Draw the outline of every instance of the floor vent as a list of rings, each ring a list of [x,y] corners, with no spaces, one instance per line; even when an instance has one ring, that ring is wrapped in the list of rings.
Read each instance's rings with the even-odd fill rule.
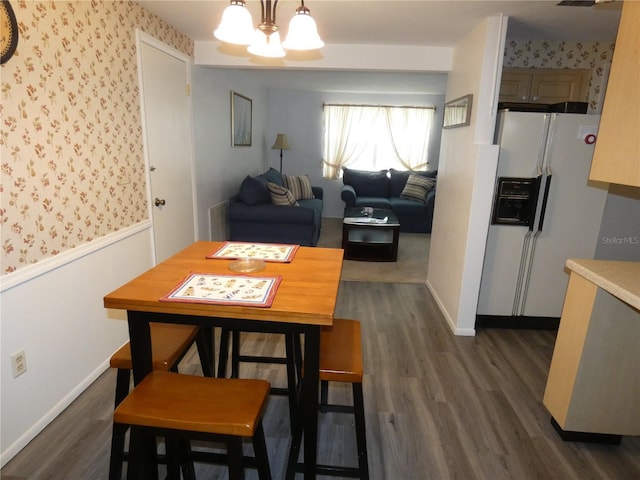
[[[210,207],[209,207],[210,241],[226,241],[228,237],[228,227],[227,218],[228,200],[226,200]]]

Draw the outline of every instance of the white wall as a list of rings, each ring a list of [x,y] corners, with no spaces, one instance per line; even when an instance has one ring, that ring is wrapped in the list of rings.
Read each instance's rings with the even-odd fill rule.
[[[640,262],[640,188],[621,185],[610,184],[602,218],[599,237],[595,250],[594,259]]]
[[[330,180],[322,178],[322,133],[323,103],[389,104],[394,105],[436,105],[436,117],[434,121],[430,140],[429,170],[435,170],[438,166],[444,94],[396,94],[323,92],[317,91],[270,89],[268,93],[268,111],[269,119],[267,133],[269,139],[267,152],[269,165],[277,169],[280,167],[280,151],[270,149],[278,133],[286,133],[291,149],[283,152],[283,172],[292,175],[309,175],[312,185],[324,187],[323,216],[337,218],[343,216],[344,202],[339,198],[343,180]]]
[[[20,270],[20,278],[10,276],[3,281],[0,297],[2,319],[1,356],[1,432],[2,466],[22,448],[66,407],[108,367],[109,358],[129,337],[124,313],[104,309],[102,297],[152,266],[150,221],[144,223],[66,252],[61,255]],[[27,372],[13,379],[9,356],[22,349],[26,352]]]
[[[320,51],[296,52],[294,61],[284,58],[269,59],[247,56],[245,47],[225,44],[221,45],[219,41],[195,41],[194,46],[195,64],[230,68],[241,67],[269,67],[289,69],[304,69],[386,71],[419,72],[448,72],[451,68],[452,48],[435,46],[389,45],[364,45],[326,44]]]
[[[265,155],[267,139],[265,135],[267,114],[267,100],[266,89],[252,75],[239,71],[194,66],[192,74],[192,90],[194,123],[194,158],[196,178],[198,226],[200,239],[209,241],[210,233],[208,212],[209,208],[227,199],[236,193],[240,184],[246,175],[260,174],[266,167],[266,159]],[[231,147],[231,90],[252,99],[252,145],[247,147]]]
[[[455,47],[453,66],[448,78],[447,101],[469,94],[473,94],[471,126],[443,130],[439,167],[438,188],[431,241],[427,284],[454,333],[458,335],[475,335],[475,315],[491,208],[491,202],[497,164],[498,150],[492,143],[498,92],[507,21],[504,17],[493,17],[486,20]]]

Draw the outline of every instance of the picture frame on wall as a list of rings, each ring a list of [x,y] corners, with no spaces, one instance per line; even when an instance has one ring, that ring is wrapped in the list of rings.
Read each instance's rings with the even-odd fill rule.
[[[473,96],[472,93],[448,102],[444,106],[444,117],[443,128],[455,128],[470,125],[471,117],[472,100]]]
[[[231,90],[231,141],[232,147],[241,146],[252,146],[252,99]]]

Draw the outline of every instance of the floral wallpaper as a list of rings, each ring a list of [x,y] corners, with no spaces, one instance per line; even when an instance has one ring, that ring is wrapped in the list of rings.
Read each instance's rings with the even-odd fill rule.
[[[16,54],[0,68],[1,93],[0,176],[0,214],[1,242],[0,263],[3,275],[137,223],[147,218],[146,194],[135,36],[136,27],[189,56],[193,56],[193,42],[134,1],[22,1],[10,0],[18,22],[20,36]]]
[[[614,44],[594,42],[538,41],[527,41],[509,40],[505,47],[503,66],[509,68],[556,68],[591,69],[592,73],[588,93],[589,113],[598,113],[602,110],[599,101],[601,92],[603,77],[609,70],[613,56]]]

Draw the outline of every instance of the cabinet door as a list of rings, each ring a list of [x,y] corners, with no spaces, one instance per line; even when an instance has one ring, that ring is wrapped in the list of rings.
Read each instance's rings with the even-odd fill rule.
[[[530,102],[529,95],[531,87],[532,75],[527,71],[524,72],[505,69],[502,74],[501,84],[499,98],[499,102]]]
[[[546,70],[542,72],[532,74],[531,85],[531,103],[542,103],[551,104],[572,101],[578,101],[583,102],[587,100],[587,93],[590,77],[590,72],[583,70],[561,70]]]
[[[638,126],[640,122],[640,90],[637,85],[640,74],[640,34],[638,28],[640,21],[640,2],[628,1],[623,3],[622,15],[617,37],[610,76],[605,98],[600,126],[592,163],[590,179],[600,181],[640,187],[640,141],[638,137]]]

